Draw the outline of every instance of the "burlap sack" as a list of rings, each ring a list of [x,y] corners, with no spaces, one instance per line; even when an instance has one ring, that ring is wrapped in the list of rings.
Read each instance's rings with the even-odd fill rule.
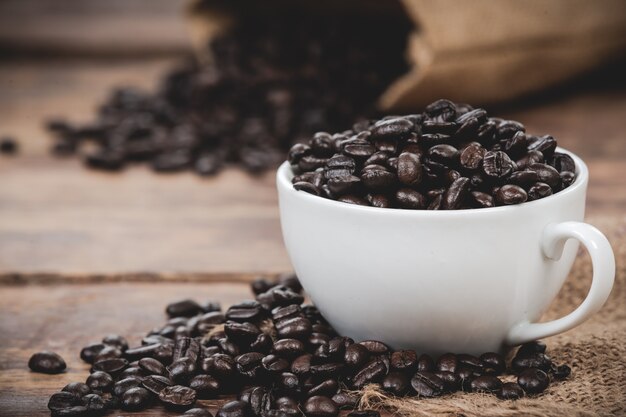
[[[380,109],[387,111],[413,111],[440,97],[477,105],[513,99],[565,81],[624,55],[626,48],[626,2],[622,0],[471,0],[402,0],[399,9],[414,22],[415,28],[410,37],[406,57],[411,66],[411,71],[391,84],[380,100]],[[280,7],[280,0],[259,3],[251,1],[195,0],[191,9],[191,34],[201,55],[206,49],[206,43],[217,31],[227,29],[234,10],[253,7]],[[395,1],[351,0],[336,1],[319,0],[307,2],[301,2],[302,6],[333,13],[338,9],[353,8],[356,13],[374,13],[389,12]]]

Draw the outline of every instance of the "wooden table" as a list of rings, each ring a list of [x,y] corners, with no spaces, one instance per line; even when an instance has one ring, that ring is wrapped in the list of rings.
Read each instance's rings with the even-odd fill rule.
[[[225,305],[250,295],[246,286],[235,281],[247,281],[258,273],[271,274],[291,269],[281,238],[272,173],[256,178],[231,169],[212,179],[202,179],[188,173],[158,177],[143,167],[134,167],[118,175],[86,171],[77,160],[57,160],[47,154],[49,143],[40,126],[43,118],[54,115],[69,115],[76,121],[86,120],[112,85],[129,84],[149,87],[163,70],[172,64],[170,59],[155,60],[10,62],[0,65],[0,134],[14,134],[23,146],[19,157],[0,156],[0,361],[0,416],[45,416],[47,397],[68,382],[85,379],[88,367],[77,358],[80,348],[110,332],[123,333],[135,344],[146,331],[162,322],[164,305],[177,298],[217,299]],[[626,144],[623,125],[626,118],[626,89],[623,83],[614,87],[606,86],[587,88],[532,102],[516,109],[500,110],[501,115],[523,121],[531,132],[554,134],[561,145],[584,157],[591,170],[587,217],[591,220],[623,215],[626,202]],[[44,349],[55,350],[68,360],[68,372],[55,376],[30,373],[25,365],[31,353]],[[120,413],[115,415],[175,415],[153,410],[143,413]]]

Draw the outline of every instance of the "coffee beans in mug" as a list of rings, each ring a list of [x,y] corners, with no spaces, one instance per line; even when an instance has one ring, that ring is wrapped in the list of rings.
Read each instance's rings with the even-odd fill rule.
[[[358,391],[374,384],[389,396],[422,398],[441,397],[457,391],[485,393],[508,401],[542,393],[551,382],[567,378],[572,370],[565,364],[555,365],[546,352],[546,346],[538,341],[520,346],[509,365],[499,352],[487,352],[479,356],[460,353],[448,353],[435,357],[408,349],[394,350],[382,341],[374,340],[355,341],[338,335],[314,306],[303,303],[302,288],[294,274],[275,280],[260,278],[251,285],[255,300],[242,301],[232,306],[223,314],[216,303],[201,304],[189,299],[169,304],[166,311],[168,318],[164,325],[148,332],[139,345],[128,346],[126,339],[117,335],[105,336],[102,344],[88,345],[79,354],[85,362],[93,364],[87,381],[71,383],[50,398],[49,406],[55,415],[99,415],[108,410],[145,410],[154,405],[160,405],[186,416],[211,416],[206,409],[198,408],[197,401],[227,396],[231,398],[217,412],[217,416],[295,416],[300,415],[334,417],[342,410],[351,410],[353,416],[377,416],[372,410],[355,410],[359,401]],[[61,369],[57,356],[48,353],[35,355],[30,368]],[[406,122],[379,123],[376,132],[383,139],[395,132],[405,136]],[[439,161],[452,150],[438,150]],[[440,129],[435,123],[428,129]],[[96,359],[104,351],[104,359]],[[443,106],[447,113],[453,108]],[[519,128],[513,124],[506,129]]]
[[[396,208],[416,210],[451,210],[487,208],[497,206],[514,205],[547,197],[569,187],[576,179],[574,160],[569,155],[555,151],[557,144],[552,136],[535,136],[527,133],[523,125],[518,122],[489,117],[485,110],[453,103],[447,100],[439,100],[428,105],[422,113],[402,116],[392,116],[358,123],[351,129],[334,134],[318,131],[307,143],[294,145],[287,155],[294,174],[293,183],[294,189],[314,195],[347,203],[384,208]],[[321,146],[319,138],[336,138]]]

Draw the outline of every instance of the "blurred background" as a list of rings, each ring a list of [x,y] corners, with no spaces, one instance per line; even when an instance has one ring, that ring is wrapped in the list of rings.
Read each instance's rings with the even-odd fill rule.
[[[398,112],[420,112],[424,105],[440,97],[484,107],[494,115],[521,121],[532,134],[552,134],[560,145],[580,155],[590,165],[589,216],[623,216],[626,193],[624,122],[626,118],[626,4],[622,1],[452,1],[274,1],[110,0],[4,0],[0,4],[0,278],[10,282],[70,280],[90,277],[202,279],[247,279],[258,273],[276,273],[291,270],[280,232],[273,171],[292,143],[305,140],[316,131],[343,131],[360,119]]]

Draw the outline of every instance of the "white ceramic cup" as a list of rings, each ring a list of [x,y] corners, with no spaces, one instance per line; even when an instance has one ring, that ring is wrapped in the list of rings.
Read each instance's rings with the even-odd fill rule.
[[[324,316],[339,333],[357,340],[377,339],[395,348],[409,348],[428,353],[461,352],[477,354],[489,351],[503,351],[506,347],[558,334],[579,325],[600,309],[607,299],[614,281],[615,265],[613,252],[605,236],[595,228],[583,222],[588,174],[588,169],[581,159],[569,152],[559,149],[572,157],[576,164],[577,178],[569,188],[546,198],[513,206],[449,211],[385,209],[347,204],[319,197],[294,189],[291,183],[293,173],[287,161],[278,168],[277,183],[283,236],[293,267],[306,291]],[[559,319],[542,323],[537,322],[560,290],[570,270],[580,242],[586,247],[593,264],[592,284],[586,299],[571,313]]]

